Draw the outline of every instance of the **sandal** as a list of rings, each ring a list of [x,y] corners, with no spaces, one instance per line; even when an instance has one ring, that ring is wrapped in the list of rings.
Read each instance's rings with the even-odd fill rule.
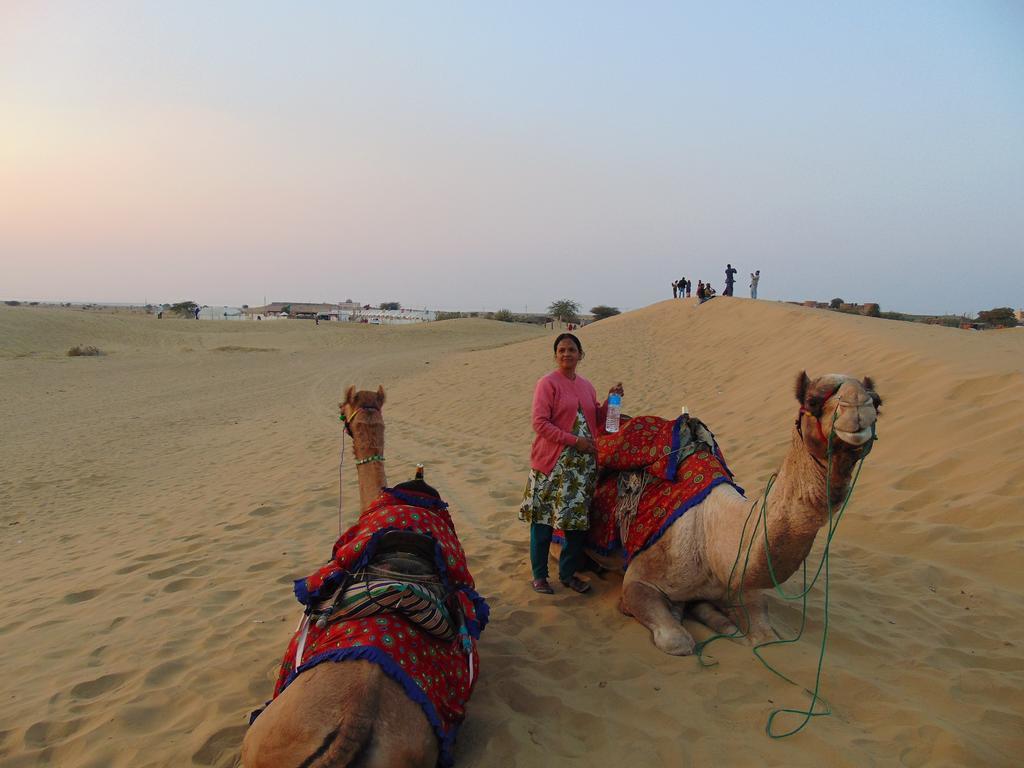
[[[553,594],[554,592],[547,580],[548,579],[534,579],[531,583],[532,589],[536,592],[544,594]]]
[[[582,580],[575,576],[573,576],[570,580],[560,582],[566,587],[578,593],[583,594],[587,592],[591,589],[591,585],[589,582]]]

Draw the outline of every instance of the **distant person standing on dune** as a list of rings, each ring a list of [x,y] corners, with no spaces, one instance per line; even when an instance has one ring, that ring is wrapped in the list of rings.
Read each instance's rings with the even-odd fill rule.
[[[678,295],[678,284],[675,280],[671,284],[673,296],[674,300]]]
[[[734,288],[734,277],[737,271],[737,270],[728,263],[725,271],[726,277],[726,283],[723,295],[732,296]]]
[[[751,279],[750,286],[751,298],[757,300],[757,295],[759,279],[759,270],[757,270],[753,273],[751,273]]]

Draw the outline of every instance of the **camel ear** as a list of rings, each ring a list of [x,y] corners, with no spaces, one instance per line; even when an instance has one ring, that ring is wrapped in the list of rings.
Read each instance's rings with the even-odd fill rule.
[[[356,387],[351,384],[345,392],[344,400],[342,404],[353,404],[356,392]]]
[[[862,384],[871,398],[877,410],[882,404],[882,399],[875,390],[875,385],[873,379],[867,376],[863,379]]]
[[[383,385],[379,385],[377,392],[377,402],[378,408],[381,408],[385,402],[385,391]]]
[[[796,378],[795,392],[796,398],[801,405],[803,405],[811,382],[805,371],[801,371]]]

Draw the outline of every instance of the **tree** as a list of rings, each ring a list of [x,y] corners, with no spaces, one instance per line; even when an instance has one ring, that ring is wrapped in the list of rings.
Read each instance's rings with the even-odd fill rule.
[[[1018,325],[1013,309],[1009,307],[1001,307],[979,312],[976,321],[994,326],[1010,327],[1014,327]]]
[[[833,298],[829,305],[831,309],[838,310],[842,305],[846,303],[842,298]]]
[[[169,309],[176,314],[185,317],[193,316],[198,306],[194,301],[184,301],[170,305]]]
[[[500,309],[493,314],[493,319],[498,321],[507,322],[514,322],[514,318],[513,315],[509,309]]]
[[[595,321],[603,319],[620,314],[620,310],[616,307],[612,307],[604,305],[599,305],[591,308],[590,312],[594,315]]]
[[[381,310],[398,310],[402,308],[399,302],[383,302],[379,305]]]
[[[554,301],[549,307],[548,312],[556,319],[568,323],[579,323],[578,313],[580,310],[580,306],[578,302],[568,299],[562,299]]]

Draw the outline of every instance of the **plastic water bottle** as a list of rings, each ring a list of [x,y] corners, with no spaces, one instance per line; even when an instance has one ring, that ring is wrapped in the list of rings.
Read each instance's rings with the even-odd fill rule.
[[[612,392],[608,397],[608,405],[605,426],[606,432],[611,433],[618,432],[620,423],[621,401],[621,395]]]

